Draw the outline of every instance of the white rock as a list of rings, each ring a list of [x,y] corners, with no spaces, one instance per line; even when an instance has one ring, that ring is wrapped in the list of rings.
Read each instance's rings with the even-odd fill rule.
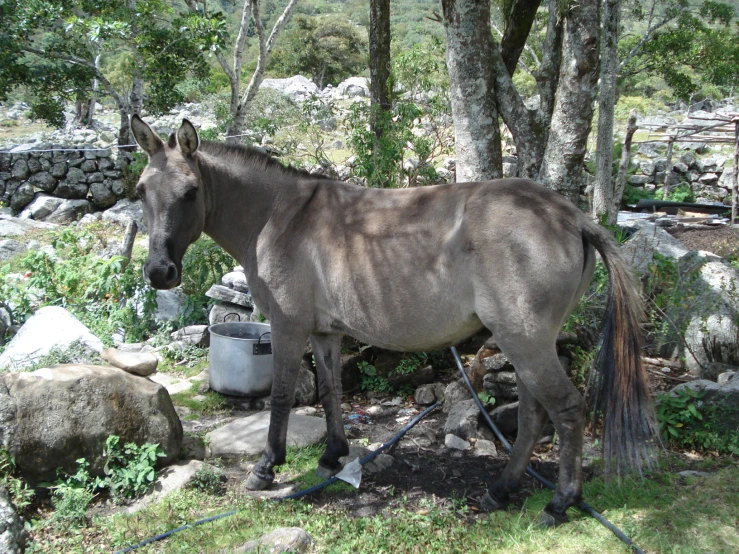
[[[471,444],[467,441],[453,434],[446,434],[445,439],[445,446],[450,449],[459,450],[465,451],[471,449]]]
[[[24,324],[5,350],[0,356],[0,369],[20,369],[33,365],[35,361],[47,354],[54,348],[66,348],[75,342],[79,342],[89,349],[99,353],[103,348],[103,343],[94,335],[75,317],[63,308],[55,306],[48,306],[40,309]]]
[[[124,370],[129,373],[142,376],[148,376],[152,374],[157,370],[158,360],[155,355],[149,353],[133,352],[126,352],[120,351],[114,348],[106,348],[101,353],[101,358],[109,363],[113,366]]]

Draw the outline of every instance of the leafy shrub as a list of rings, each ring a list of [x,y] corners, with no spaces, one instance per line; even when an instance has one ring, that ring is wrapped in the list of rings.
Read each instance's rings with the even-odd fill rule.
[[[225,476],[208,465],[203,465],[194,475],[188,485],[188,488],[197,490],[212,495],[219,496],[225,494],[225,488],[224,484]]]
[[[136,497],[145,493],[152,485],[156,477],[155,466],[158,458],[167,456],[158,444],[147,443],[141,446],[131,443],[121,446],[119,437],[112,435],[106,441],[104,456],[108,458],[105,467],[106,478],[102,481],[101,485],[110,489],[111,495],[117,500]]]
[[[643,188],[639,188],[628,184],[625,184],[622,200],[622,206],[625,206],[637,204],[640,200],[647,199],[653,199],[656,197],[654,193]]]
[[[676,202],[695,202],[695,196],[689,184],[687,183],[681,183],[681,184],[671,189],[667,199],[665,200]],[[664,199],[664,189],[660,189],[655,195],[655,198],[660,199]]]
[[[378,374],[375,366],[365,361],[358,362],[358,368],[361,375],[361,389],[364,391],[372,391],[380,393],[391,393],[393,389],[386,379]]]
[[[10,500],[18,512],[22,512],[30,505],[35,493],[20,477],[16,475],[16,467],[15,460],[5,448],[0,448],[0,487],[5,488],[8,492]]]

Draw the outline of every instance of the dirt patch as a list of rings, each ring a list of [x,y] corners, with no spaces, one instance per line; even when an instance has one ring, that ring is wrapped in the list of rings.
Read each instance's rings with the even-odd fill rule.
[[[735,255],[739,254],[739,231],[728,226],[706,227],[679,227],[666,229],[670,234],[679,240],[688,248],[692,250],[703,250],[711,252],[724,257],[729,257],[732,253]]]

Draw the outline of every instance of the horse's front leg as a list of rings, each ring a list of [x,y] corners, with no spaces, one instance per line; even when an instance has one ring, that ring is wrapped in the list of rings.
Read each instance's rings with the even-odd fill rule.
[[[326,413],[328,437],[326,450],[320,459],[316,472],[320,477],[327,478],[331,477],[341,469],[339,458],[349,453],[349,447],[344,431],[341,404],[342,383],[341,378],[341,335],[333,335],[313,334],[310,339],[315,359],[317,372],[319,396]]]
[[[309,333],[289,324],[273,322],[271,326],[273,350],[273,379],[271,399],[271,415],[267,442],[264,453],[259,461],[252,469],[246,481],[246,488],[253,490],[261,490],[267,488],[274,480],[273,466],[284,464],[286,455],[286,439],[290,412],[295,400],[295,387],[301,359]]]

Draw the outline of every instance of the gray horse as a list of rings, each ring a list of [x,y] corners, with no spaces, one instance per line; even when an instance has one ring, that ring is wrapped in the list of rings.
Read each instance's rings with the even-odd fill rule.
[[[608,467],[640,469],[650,462],[654,444],[654,415],[640,356],[640,299],[614,239],[563,197],[528,180],[514,179],[397,190],[372,189],[321,178],[282,165],[270,157],[248,148],[203,141],[187,119],[165,144],[141,118],[132,117],[133,135],[150,158],[137,185],[149,231],[149,252],[144,268],[145,279],[155,288],[168,289],[180,284],[183,254],[204,231],[243,265],[256,307],[270,319],[275,356],[271,416],[266,450],[246,481],[247,489],[264,489],[274,481],[273,467],[285,462],[287,428],[301,356],[309,338],[315,355],[320,398],[325,408],[328,431],[327,447],[319,462],[319,470],[328,475],[340,470],[339,458],[348,453],[341,412],[340,344],[343,334],[369,344],[398,351],[422,351],[451,346],[486,328],[516,369],[520,403],[518,436],[511,458],[500,479],[489,489],[488,504],[502,508],[519,485],[533,448],[548,415],[561,441],[558,489],[541,518],[550,525],[566,521],[566,509],[580,501],[582,482],[581,464],[585,403],[559,363],[555,346],[557,335],[591,281],[597,249],[609,269],[611,289],[596,397],[604,420],[604,455]]]

